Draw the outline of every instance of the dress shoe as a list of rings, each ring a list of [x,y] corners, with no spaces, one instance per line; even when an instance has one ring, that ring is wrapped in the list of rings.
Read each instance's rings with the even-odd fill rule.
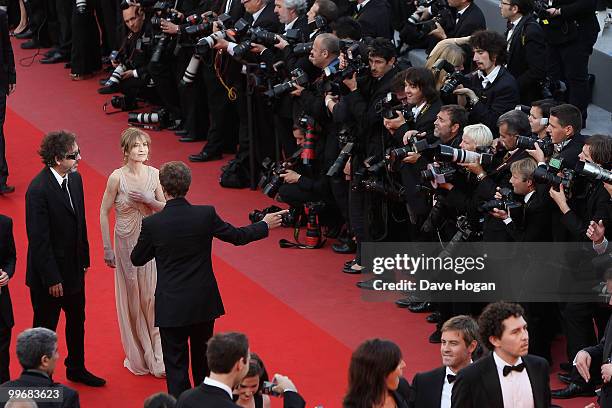
[[[176,136],[181,136],[179,137],[187,136],[189,133],[189,131],[185,129],[181,129],[174,132]]]
[[[363,281],[360,281],[356,283],[356,286],[362,289],[370,290],[374,290],[374,282],[379,279],[377,278],[371,278],[371,279]]]
[[[552,398],[561,399],[568,399],[578,397],[591,397],[596,395],[593,389],[588,387],[582,386],[575,383],[571,383],[565,388],[551,391]]]
[[[408,308],[411,312],[416,313],[420,313],[431,312],[433,311],[433,307],[431,303],[429,302],[423,302],[417,304],[413,306],[409,306]]]
[[[184,136],[179,138],[179,142],[183,142],[187,143],[203,141],[205,139],[203,138],[196,138],[188,136]]]
[[[558,373],[558,376],[559,380],[566,384],[570,384],[572,382],[571,377],[572,376],[568,374]]]
[[[438,329],[436,329],[429,337],[428,339],[429,343],[436,344],[440,344],[441,342],[441,338],[442,332]]]
[[[68,60],[65,56],[58,52],[57,52],[48,57],[49,58],[44,58],[40,60],[40,63],[45,64],[54,64],[62,62],[67,62]]]
[[[189,156],[189,161],[192,162],[205,162],[223,159],[221,154],[210,154],[206,152],[200,152],[202,153],[194,154]]]
[[[25,42],[20,45],[20,48],[23,49],[35,49],[40,48],[40,46],[38,42],[32,39],[30,40]]]
[[[438,311],[434,312],[425,318],[428,323],[439,323],[441,319],[441,315]]]
[[[19,33],[15,34],[15,38],[20,39],[31,39],[33,36],[33,31],[29,28]]]
[[[100,387],[106,384],[105,380],[92,374],[84,368],[77,370],[66,369],[66,376],[70,381],[77,382],[90,386],[95,387]]]
[[[15,187],[13,186],[8,185],[4,184],[5,185],[0,185],[0,195],[13,193],[15,191]]]
[[[363,273],[364,268],[356,263],[357,262],[355,262],[350,265],[345,265],[343,269],[343,273],[352,274],[359,274]]]
[[[171,125],[166,128],[171,131],[175,131],[183,129],[183,128],[182,124],[180,120],[176,120],[174,121],[170,121]]]
[[[114,83],[108,86],[104,86],[98,89],[97,92],[100,94],[109,94],[118,93],[119,91],[118,86]]]
[[[416,302],[413,301],[412,298],[408,297],[404,298],[402,298],[395,301],[396,306],[400,307],[401,308],[407,308],[415,304]]]
[[[50,57],[54,54],[59,52],[59,50],[58,49],[54,47],[47,51],[43,54],[45,58],[49,58]]]
[[[356,253],[356,244],[352,240],[350,241],[334,243],[332,246],[332,249],[335,253],[346,254]]]

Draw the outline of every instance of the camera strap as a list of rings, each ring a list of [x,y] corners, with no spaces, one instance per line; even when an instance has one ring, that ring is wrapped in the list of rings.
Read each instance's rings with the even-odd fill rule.
[[[280,239],[279,244],[280,248],[285,248],[308,249],[318,249],[324,246],[326,242],[326,238],[322,239],[316,246],[312,246],[303,244],[299,241],[299,235],[300,229],[298,225],[294,229],[294,243],[286,239]]]

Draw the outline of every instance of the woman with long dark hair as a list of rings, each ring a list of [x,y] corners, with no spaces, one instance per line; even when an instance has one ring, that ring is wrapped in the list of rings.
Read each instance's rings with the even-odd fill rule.
[[[354,352],[351,359],[349,370],[349,382],[348,391],[342,404],[346,408],[407,408],[409,397],[409,384],[402,376],[402,372],[406,365],[403,360],[401,351],[397,345],[391,341],[380,339],[370,339],[361,344]]]

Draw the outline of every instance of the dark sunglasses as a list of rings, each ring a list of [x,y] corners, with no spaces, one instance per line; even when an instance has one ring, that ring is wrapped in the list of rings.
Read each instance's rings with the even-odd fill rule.
[[[77,158],[80,154],[80,149],[76,151],[76,152],[64,155],[65,159],[72,160],[76,160]]]

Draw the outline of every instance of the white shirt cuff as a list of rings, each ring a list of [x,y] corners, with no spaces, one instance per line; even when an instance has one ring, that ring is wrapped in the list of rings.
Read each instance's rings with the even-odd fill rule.
[[[134,78],[138,78],[139,77],[138,74],[137,70],[135,68],[133,71],[133,76]]]
[[[510,217],[507,218],[503,220],[503,221],[505,225],[507,225],[511,223],[512,222],[512,218]]]
[[[237,44],[232,42],[229,42],[227,48],[227,52],[232,56],[234,56],[234,46],[235,48]]]
[[[603,241],[600,243],[599,244],[593,243],[593,248],[595,252],[599,255],[600,255],[606,252],[608,244],[608,241],[606,237],[604,237]]]

